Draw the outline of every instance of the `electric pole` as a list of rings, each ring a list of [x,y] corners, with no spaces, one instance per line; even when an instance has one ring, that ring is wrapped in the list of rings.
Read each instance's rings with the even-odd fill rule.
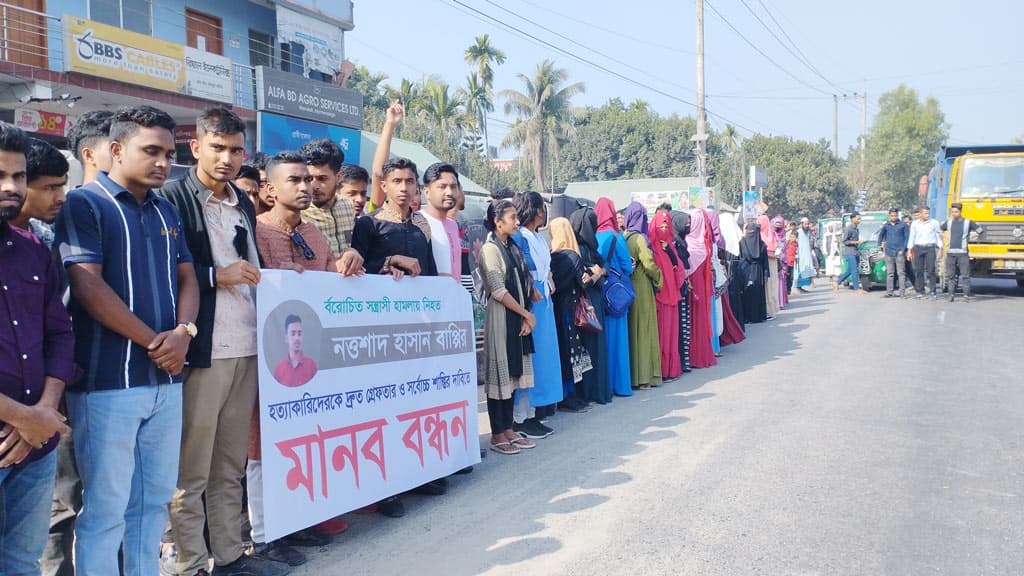
[[[697,95],[697,104],[696,133],[693,138],[696,145],[695,154],[697,163],[698,175],[701,187],[707,186],[707,161],[705,144],[708,137],[706,133],[705,120],[704,62],[703,22],[703,0],[696,0],[696,25],[697,29],[696,40],[696,57],[697,79],[696,85]]]
[[[833,152],[835,157],[838,158],[838,95],[833,93],[834,109],[833,134],[833,138],[832,142],[833,146]]]
[[[861,171],[862,175],[865,174],[866,164],[865,160],[866,138],[867,110],[867,105],[866,82],[865,85],[865,90],[862,94],[862,120],[860,144],[861,144]]]

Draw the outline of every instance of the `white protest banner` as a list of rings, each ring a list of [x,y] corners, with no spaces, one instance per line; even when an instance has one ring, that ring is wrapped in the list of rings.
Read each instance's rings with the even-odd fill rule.
[[[263,270],[257,293],[259,364],[259,403],[265,524],[268,541],[413,488],[479,462],[476,359],[471,300],[467,291],[449,278],[407,278],[397,282],[389,276],[370,275],[345,279],[334,273]]]

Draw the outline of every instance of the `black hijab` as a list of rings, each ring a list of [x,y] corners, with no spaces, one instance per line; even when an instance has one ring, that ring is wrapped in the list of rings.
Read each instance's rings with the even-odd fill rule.
[[[761,245],[763,245],[760,234],[760,226],[755,223],[751,224],[747,224],[747,229],[740,243],[741,251],[741,255],[746,258],[752,260],[756,260],[760,258],[761,252]]]
[[[585,206],[578,209],[570,215],[570,221],[579,245],[586,248],[592,260],[599,265],[603,265],[604,261],[598,250],[598,243],[596,238],[597,220],[596,213],[592,207]]]
[[[690,216],[685,212],[677,210],[672,210],[670,214],[674,232],[673,242],[675,246],[677,254],[683,261],[686,268],[690,268],[688,247],[686,237],[690,230]]]

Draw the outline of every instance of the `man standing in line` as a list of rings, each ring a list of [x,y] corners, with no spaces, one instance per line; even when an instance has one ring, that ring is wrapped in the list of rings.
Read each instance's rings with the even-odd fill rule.
[[[341,178],[340,172],[344,161],[344,153],[335,143],[327,139],[319,139],[308,142],[297,151],[306,161],[309,172],[312,177],[311,206],[302,213],[303,218],[317,227],[327,239],[333,258],[338,259],[351,245],[352,232],[356,216],[353,204],[346,198],[339,198],[338,190]]]
[[[429,224],[432,252],[438,275],[450,276],[461,283],[461,274],[462,254],[457,221],[447,216],[456,205],[457,199],[461,194],[459,180],[456,170],[450,164],[436,163],[428,167],[423,176],[424,187],[426,196],[426,203],[421,212]]]
[[[74,338],[69,317],[62,303],[58,272],[47,247],[29,232],[10,225],[25,204],[27,170],[26,153],[27,143],[23,132],[9,125],[0,124],[0,298],[0,325],[5,327],[0,333],[0,517],[5,519],[0,525],[0,570],[5,574],[39,574],[42,553],[47,542],[47,529],[56,473],[58,435],[67,431],[66,418],[57,411],[65,385],[74,379]]]
[[[971,288],[970,284],[971,274],[968,244],[985,231],[976,222],[962,217],[962,203],[953,203],[950,207],[950,219],[941,224],[941,231],[950,233],[946,252],[945,269],[946,284],[950,302],[954,302],[955,296],[957,275],[959,274],[960,284],[963,289],[965,302],[971,302]]]
[[[341,198],[346,198],[353,203],[355,210],[355,218],[363,215],[367,200],[369,177],[368,171],[360,166],[346,163],[342,165],[340,176],[340,185],[338,193]]]
[[[76,432],[76,457],[83,484],[84,501],[75,532],[75,565],[80,574],[119,574],[118,551],[123,548],[125,576],[148,576],[159,573],[158,560],[161,536],[178,473],[182,420],[182,373],[189,344],[198,333],[194,324],[200,300],[192,258],[182,234],[181,218],[172,204],[152,191],[165,183],[174,156],[173,119],[163,111],[147,106],[119,109],[113,117],[110,134],[111,171],[86,186],[70,192],[56,224],[56,242],[69,276],[76,341],[76,360],[85,374],[67,393],[69,413]]]
[[[72,560],[75,522],[82,506],[82,488],[74,453],[73,433],[69,430],[62,437],[57,449],[57,475],[54,489],[48,541],[41,560],[42,575],[47,576],[73,576],[75,572]],[[84,113],[70,130],[67,138],[70,151],[82,167],[82,186],[93,182],[101,171],[108,172],[111,167],[109,144],[110,125],[113,111],[99,110]]]
[[[864,241],[859,239],[859,224],[861,220],[861,215],[857,212],[853,212],[849,223],[844,231],[842,243],[843,245],[843,255],[846,266],[846,272],[835,281],[833,283],[833,291],[838,293],[839,287],[847,278],[851,278],[852,289],[859,294],[863,294],[867,293],[860,287],[859,281],[858,248]]]
[[[904,283],[901,287],[904,291],[905,296],[907,294],[907,290],[914,287],[916,282],[913,267],[913,263],[908,253],[902,262],[905,279]],[[916,208],[913,212],[913,216],[906,214],[902,215],[902,220],[907,228],[908,241],[909,239],[909,231],[913,221],[919,217],[920,208]]]
[[[893,207],[888,210],[888,220],[880,230],[879,242],[884,252],[887,274],[886,291],[885,298],[890,298],[894,296],[904,296],[905,268],[907,243],[909,232],[908,226],[900,220],[898,208]]]
[[[27,137],[26,157],[27,161],[27,194],[20,213],[11,221],[12,225],[31,232],[51,248],[53,242],[52,225],[66,199],[65,188],[67,183],[69,166],[68,161],[60,151],[44,141]]]
[[[194,259],[195,276],[199,287],[198,333],[188,348],[189,371],[183,386],[182,438],[177,486],[170,508],[170,520],[177,554],[176,573],[186,576],[205,575],[210,555],[214,559],[216,575],[278,576],[287,573],[287,566],[246,555],[241,538],[242,501],[248,433],[247,425],[255,403],[257,378],[255,287],[261,277],[255,241],[255,211],[249,198],[232,183],[244,160],[245,123],[227,108],[210,108],[196,118],[196,138],[189,143],[197,163],[183,179],[168,183],[159,192],[181,212],[184,239]],[[204,527],[209,526],[209,554],[204,536]]]
[[[908,241],[908,259],[914,262],[914,274],[916,298],[920,299],[925,297],[924,283],[927,278],[927,292],[933,300],[937,298],[936,289],[937,282],[936,263],[941,254],[943,245],[942,233],[939,222],[930,218],[930,209],[926,206],[919,208],[918,219],[910,226]]]

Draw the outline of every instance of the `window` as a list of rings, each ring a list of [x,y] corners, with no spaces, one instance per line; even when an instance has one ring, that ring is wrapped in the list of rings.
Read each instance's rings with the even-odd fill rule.
[[[89,0],[89,19],[128,30],[148,35],[152,34],[151,0]]]
[[[214,54],[223,55],[222,28],[222,19],[189,8],[185,10],[187,42],[188,46]]]
[[[261,66],[273,67],[273,54],[274,38],[270,34],[250,29],[249,32],[249,48],[250,64],[252,67]]]

